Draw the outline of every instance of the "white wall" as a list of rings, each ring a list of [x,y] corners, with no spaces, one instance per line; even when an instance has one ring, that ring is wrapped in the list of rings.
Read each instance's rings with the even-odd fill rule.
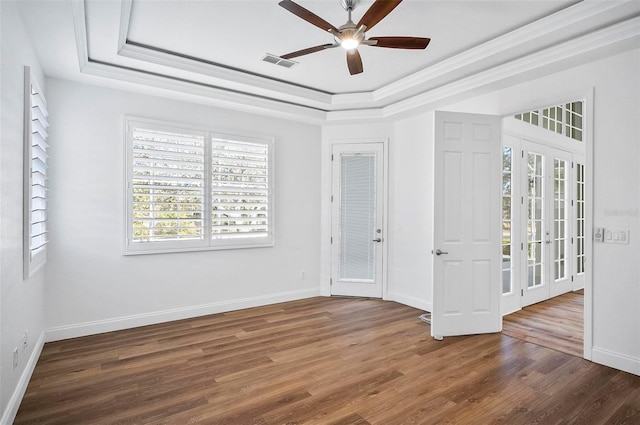
[[[21,16],[14,2],[2,1],[0,5],[1,23],[1,113],[0,166],[0,340],[0,424],[12,422],[43,343],[44,316],[44,273],[42,269],[28,280],[23,280],[23,236],[22,232],[23,210],[23,141],[24,65],[32,66],[32,72],[46,94],[45,81]],[[13,349],[22,345],[23,333],[27,329],[29,334],[29,347],[24,351],[19,347],[19,364],[17,369],[12,369]]]
[[[433,248],[433,220],[434,114],[429,112],[395,122],[395,136],[390,148],[391,170],[390,217],[391,221],[390,252],[390,287],[393,291],[392,298],[409,305],[429,311],[432,309],[432,278],[433,256],[430,252]]]
[[[49,101],[52,149],[50,161],[51,229],[50,257],[47,271],[46,304],[47,339],[57,339],[198,315],[319,295],[320,151],[320,127],[219,109],[150,96],[51,79],[47,83]],[[246,249],[129,256],[122,256],[125,230],[124,213],[124,143],[123,118],[128,115],[208,127],[216,130],[275,136],[276,247],[270,248]],[[306,279],[300,279],[301,271],[306,272]]]
[[[332,143],[380,139],[388,139],[388,198],[386,240],[387,261],[385,270],[387,283],[385,299],[396,301],[421,309],[431,310],[431,254],[432,186],[433,114],[426,113],[394,123],[375,123],[344,125],[328,125],[323,127],[322,140],[323,145],[322,190],[323,207],[322,230],[322,279],[323,293],[329,295],[330,259],[330,245],[329,240],[331,224],[330,208],[331,182],[331,165],[329,161]]]
[[[593,90],[594,95],[593,150],[593,224],[597,227],[628,229],[631,233],[629,246],[595,243],[593,247],[593,299],[592,336],[592,360],[640,375],[640,251],[640,166],[640,119],[640,48],[515,86],[452,106],[448,110],[484,113],[507,114],[581,97]]]

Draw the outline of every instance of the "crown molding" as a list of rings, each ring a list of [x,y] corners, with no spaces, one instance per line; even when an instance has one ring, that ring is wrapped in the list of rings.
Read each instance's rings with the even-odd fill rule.
[[[118,51],[118,55],[171,68],[167,74],[171,74],[171,70],[178,70],[188,72],[187,78],[214,86],[223,87],[230,91],[235,91],[280,100],[286,102],[299,104],[314,108],[325,109],[331,103],[331,95],[329,94],[262,77],[228,69],[201,61],[194,58],[187,58],[129,43],[125,43]]]
[[[373,92],[373,100],[380,101],[426,83],[437,78],[445,76],[462,68],[470,66],[486,58],[500,54],[516,47],[531,43],[542,37],[571,27],[580,22],[618,7],[633,0],[608,1],[585,0],[579,3],[493,39],[440,62],[402,79],[392,83]]]
[[[562,61],[568,61],[579,56],[610,47],[616,44],[635,39],[640,43],[640,16],[571,40],[561,44],[456,81],[379,109],[342,112],[328,112],[327,121],[331,122],[350,121],[355,119],[362,120],[370,120],[393,117],[400,114],[433,106],[459,96],[485,88],[491,88],[494,84],[524,76],[558,63]]]
[[[190,101],[309,123],[338,123],[367,120],[379,120],[431,106],[443,104],[462,95],[488,89],[501,82],[513,81],[519,77],[540,75],[544,68],[638,36],[640,32],[640,17],[636,17],[491,68],[478,71],[472,70],[480,61],[573,27],[577,24],[632,4],[635,0],[604,1],[586,0],[445,60],[407,77],[371,92],[339,94],[331,94],[264,77],[222,67],[203,61],[128,43],[127,36],[133,0],[121,0],[121,10],[118,38],[120,56],[169,68],[171,72],[163,73],[92,60],[89,51],[84,0],[72,0],[76,42],[80,71],[86,74],[162,89],[165,93],[175,91],[178,98],[182,92]],[[459,78],[445,78],[465,68],[470,72],[470,76]],[[427,87],[437,78],[444,78],[444,83],[432,88]]]
[[[86,20],[84,4],[84,0],[72,0],[71,5],[73,14],[74,30],[76,44],[76,48],[79,64],[80,73],[87,66],[89,57],[87,37]]]

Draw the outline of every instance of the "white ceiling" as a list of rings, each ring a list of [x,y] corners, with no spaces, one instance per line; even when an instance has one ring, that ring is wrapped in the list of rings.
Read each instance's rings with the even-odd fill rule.
[[[575,65],[579,60],[640,45],[640,1],[510,0],[469,0],[463,1],[405,0],[366,36],[408,36],[429,37],[432,41],[426,50],[401,50],[360,46],[365,72],[352,76],[347,70],[344,50],[337,48],[295,58],[297,66],[287,69],[260,60],[267,53],[281,55],[304,48],[332,42],[332,36],[280,7],[277,0],[190,1],[186,0],[76,0],[42,1],[22,0],[21,5],[24,18],[46,74],[54,77],[139,90],[251,110],[321,121],[333,116],[348,119],[383,116],[466,90],[489,85],[500,75],[500,81],[547,72],[562,63],[566,66]],[[338,27],[346,22],[347,15],[338,0],[296,0],[299,4]],[[362,0],[354,12],[353,19],[356,23],[374,1]]]

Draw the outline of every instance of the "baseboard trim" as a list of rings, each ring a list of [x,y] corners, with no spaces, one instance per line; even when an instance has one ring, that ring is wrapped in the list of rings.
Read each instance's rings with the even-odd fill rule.
[[[231,300],[186,307],[101,320],[49,328],[45,332],[47,342],[60,340],[120,330],[201,316],[255,307],[313,297],[321,295],[318,288],[284,292],[262,296]]]
[[[5,410],[0,421],[0,425],[11,425],[15,419],[16,416],[32,375],[43,349],[45,341],[45,334],[43,331],[36,342],[33,350],[26,364],[22,374],[13,393],[8,402]]]
[[[594,362],[640,376],[640,358],[634,357],[597,347],[592,347],[592,356],[591,360]]]
[[[387,300],[393,301],[428,312],[432,312],[432,305],[431,303],[419,298],[404,295],[390,291],[387,294]]]

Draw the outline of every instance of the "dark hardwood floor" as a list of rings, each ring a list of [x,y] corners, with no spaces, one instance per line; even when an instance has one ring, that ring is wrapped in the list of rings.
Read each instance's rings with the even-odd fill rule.
[[[14,424],[199,424],[234,425],[497,424],[640,424],[640,378],[563,353],[502,334],[454,337],[435,342],[429,335],[429,326],[417,317],[423,312],[397,303],[361,299],[315,298],[46,344]]]
[[[513,337],[577,356],[583,357],[584,347],[584,290],[567,293],[540,303],[529,306],[515,313],[503,317],[503,333]]]

